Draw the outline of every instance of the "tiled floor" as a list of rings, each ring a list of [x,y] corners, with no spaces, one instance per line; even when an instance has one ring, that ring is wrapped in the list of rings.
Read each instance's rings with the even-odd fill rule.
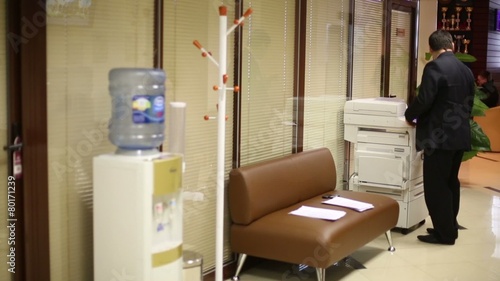
[[[500,153],[485,153],[463,163],[460,173],[462,188],[461,207],[459,217],[459,223],[468,229],[459,231],[459,238],[454,246],[436,245],[422,243],[417,240],[416,235],[425,234],[425,229],[432,226],[429,218],[422,227],[406,235],[396,232],[392,233],[394,244],[397,250],[393,253],[386,251],[387,243],[384,234],[354,253],[352,257],[363,264],[367,269],[354,269],[344,266],[333,266],[327,270],[327,280],[366,281],[385,281],[400,280],[411,281],[415,280],[424,281],[500,281]],[[240,281],[263,281],[278,280],[309,281],[316,280],[315,270],[308,268],[299,270],[298,266],[294,265],[271,261],[264,261],[244,271],[240,277]]]

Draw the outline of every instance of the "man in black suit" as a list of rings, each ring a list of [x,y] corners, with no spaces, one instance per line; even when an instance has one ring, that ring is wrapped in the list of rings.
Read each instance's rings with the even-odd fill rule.
[[[497,89],[492,79],[491,80],[491,75],[489,71],[483,70],[478,74],[477,79],[477,86],[478,84],[480,90],[485,93],[486,97],[480,100],[484,103],[490,108],[497,106],[499,98],[499,94]]]
[[[417,237],[420,241],[428,243],[453,245],[458,237],[458,229],[457,216],[459,211],[460,195],[460,184],[458,175],[463,153],[471,148],[471,130],[469,121],[473,104],[475,81],[474,77],[470,69],[455,57],[453,53],[453,40],[451,34],[444,30],[439,30],[432,33],[429,38],[429,45],[433,60],[426,64],[423,73],[419,93],[406,110],[405,117],[408,123],[416,126],[416,146],[418,150],[424,150],[424,158],[423,169],[425,202],[434,227],[428,229],[429,235],[421,235]]]

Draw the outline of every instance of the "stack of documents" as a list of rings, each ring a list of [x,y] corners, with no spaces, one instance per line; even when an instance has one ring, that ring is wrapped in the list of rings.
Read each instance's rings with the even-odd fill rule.
[[[336,220],[342,217],[346,214],[346,212],[342,211],[320,208],[305,206],[301,206],[300,208],[289,213],[289,214],[308,217],[329,220]]]
[[[341,197],[337,196],[333,198],[322,202],[322,203],[332,205],[344,207],[352,209],[361,212],[374,208],[372,204],[359,201]]]

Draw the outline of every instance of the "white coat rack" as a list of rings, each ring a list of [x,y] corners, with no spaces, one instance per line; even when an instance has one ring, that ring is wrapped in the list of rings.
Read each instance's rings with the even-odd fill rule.
[[[223,281],[223,239],[224,217],[224,188],[225,140],[225,121],[227,120],[226,113],[226,91],[239,92],[239,86],[231,88],[226,87],[228,76],[226,72],[227,40],[227,36],[233,32],[238,26],[242,24],[245,19],[249,17],[252,12],[251,7],[246,11],[243,16],[235,20],[231,28],[227,29],[227,6],[219,6],[219,61],[217,62],[213,57],[211,53],[204,49],[202,45],[196,40],[192,43],[202,52],[202,56],[208,58],[218,67],[219,71],[218,84],[213,86],[213,90],[218,92],[217,117],[204,116],[204,120],[210,120],[217,119],[218,123],[217,167],[217,179],[216,228],[216,270],[215,281]]]

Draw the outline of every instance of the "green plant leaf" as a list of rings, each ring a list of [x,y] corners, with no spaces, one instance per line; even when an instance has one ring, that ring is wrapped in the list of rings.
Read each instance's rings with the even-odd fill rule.
[[[461,161],[465,161],[469,160],[474,157],[481,151],[491,151],[490,140],[482,130],[478,123],[471,119],[470,118],[471,134],[471,150],[469,151],[464,152],[464,154]]]
[[[478,151],[467,151],[465,152],[464,153],[462,158],[462,162],[464,162],[471,159],[477,155],[478,153]]]
[[[491,151],[491,146],[490,141],[486,134],[485,134],[480,126],[477,122],[470,118],[469,123],[470,121],[471,131],[471,138],[472,136],[471,144],[472,150],[483,151]]]
[[[477,61],[477,59],[473,56],[469,54],[458,52],[455,53],[455,55],[460,61],[468,63]],[[425,55],[425,60],[427,61],[431,60],[432,56],[432,54],[428,52],[426,52]]]
[[[476,86],[475,89],[475,96],[482,100],[483,99],[487,97],[487,94],[481,90],[480,89],[480,88]]]
[[[476,94],[474,98],[473,107],[472,106],[471,116],[485,116],[485,113],[488,108],[488,106],[482,102],[480,97],[481,95],[478,96],[476,91]],[[479,92],[481,92],[480,90]]]
[[[473,56],[468,54],[457,52],[456,51],[455,55],[460,61],[468,63],[473,62],[475,62],[477,59]]]

